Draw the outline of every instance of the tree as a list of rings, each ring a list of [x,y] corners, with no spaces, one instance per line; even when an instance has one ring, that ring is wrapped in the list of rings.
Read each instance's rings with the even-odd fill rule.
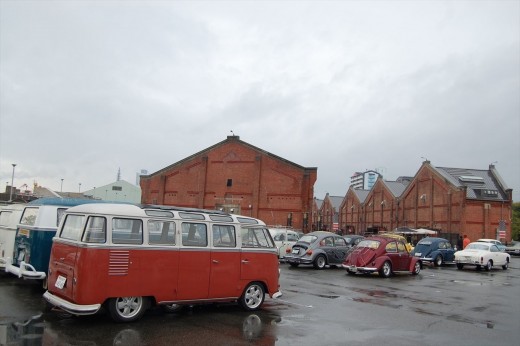
[[[514,240],[520,240],[520,202],[515,202],[517,203],[513,203],[512,208],[513,208],[512,215],[512,226],[511,224],[512,238]]]

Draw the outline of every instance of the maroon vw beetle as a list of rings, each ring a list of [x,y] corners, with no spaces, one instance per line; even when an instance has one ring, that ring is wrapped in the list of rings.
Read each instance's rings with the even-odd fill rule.
[[[421,263],[420,259],[411,255],[407,250],[405,244],[400,240],[388,237],[378,236],[363,239],[350,254],[346,258],[342,265],[346,269],[348,274],[365,273],[363,274],[378,272],[381,277],[389,277],[395,272],[408,272],[417,275],[421,269]]]

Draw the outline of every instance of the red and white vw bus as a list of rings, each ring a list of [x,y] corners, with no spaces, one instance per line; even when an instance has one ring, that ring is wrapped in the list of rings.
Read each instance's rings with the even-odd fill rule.
[[[273,298],[281,296],[279,289],[279,267],[276,248],[265,223],[257,219],[215,211],[181,208],[166,206],[140,206],[125,204],[85,204],[68,209],[53,241],[48,274],[48,289],[43,296],[49,303],[72,314],[79,315],[94,314],[104,305],[114,321],[127,322],[139,319],[149,306],[156,304],[172,308],[178,305],[212,302],[238,301],[246,310],[256,310],[263,304],[265,292]]]

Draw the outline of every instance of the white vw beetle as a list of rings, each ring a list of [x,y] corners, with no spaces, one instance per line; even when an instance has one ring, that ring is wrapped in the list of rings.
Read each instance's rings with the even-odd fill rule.
[[[291,248],[299,239],[299,234],[295,231],[291,229],[283,228],[274,228],[270,227],[269,230],[276,246],[278,250],[278,256],[280,260],[284,260],[286,253],[287,248]]]
[[[477,271],[483,267],[488,271],[494,266],[501,266],[505,270],[507,269],[510,261],[510,255],[501,251],[496,244],[481,242],[474,242],[467,245],[466,249],[455,252],[455,261],[458,269],[462,269],[466,265],[476,266]]]

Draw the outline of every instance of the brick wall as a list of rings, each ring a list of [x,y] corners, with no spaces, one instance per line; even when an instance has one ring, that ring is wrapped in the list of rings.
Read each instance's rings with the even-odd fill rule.
[[[240,141],[237,136],[230,136],[227,140],[179,162],[148,176],[141,177],[142,203],[160,204],[209,209],[221,209],[238,214],[256,217],[271,225],[286,225],[290,222],[294,228],[304,229],[304,213],[311,214],[313,198],[313,188],[317,175],[317,169],[302,167]],[[307,221],[307,230],[309,230],[311,221]]]

